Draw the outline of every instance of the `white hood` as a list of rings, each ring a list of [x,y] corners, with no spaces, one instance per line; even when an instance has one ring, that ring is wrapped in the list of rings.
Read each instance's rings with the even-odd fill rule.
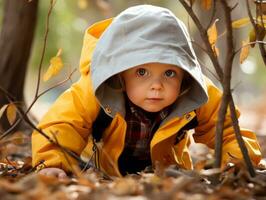
[[[168,9],[150,5],[139,5],[127,9],[117,16],[102,34],[97,43],[92,57],[91,70],[91,74],[94,91],[102,107],[109,106],[112,111],[111,116],[113,116],[118,112],[123,115],[125,114],[124,102],[124,98],[120,83],[118,79],[115,75],[123,71],[138,65],[153,62],[172,64],[177,66],[188,72],[191,77],[190,87],[190,91],[176,100],[173,113],[171,114],[180,116],[186,113],[194,110],[206,102],[208,98],[202,72],[196,57],[185,25]]]

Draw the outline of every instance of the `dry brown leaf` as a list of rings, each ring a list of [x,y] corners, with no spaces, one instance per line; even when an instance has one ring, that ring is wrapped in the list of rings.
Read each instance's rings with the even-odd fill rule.
[[[58,185],[60,182],[58,178],[53,176],[48,176],[40,174],[38,174],[38,178],[39,180],[47,185],[54,186]]]
[[[240,62],[241,64],[245,61],[249,54],[250,45],[248,45],[248,41],[242,41],[242,47],[240,55]]]
[[[43,78],[44,81],[47,81],[52,77],[58,74],[61,70],[63,66],[62,58],[61,57],[62,51],[61,47],[58,51],[56,56],[52,58],[51,57],[50,64],[50,65],[48,69],[44,75]]]
[[[120,178],[122,179],[117,179],[114,183],[113,187],[111,189],[112,193],[119,196],[128,195],[133,195],[137,193],[139,186],[138,182],[135,179],[131,178]]]
[[[201,161],[196,162],[194,166],[195,168],[195,170],[200,171],[200,170],[204,169],[205,166],[207,161],[205,160],[199,160]]]
[[[6,104],[2,106],[0,110],[0,118],[1,118],[8,106],[8,104]]]
[[[201,5],[204,10],[209,10],[211,8],[212,4],[212,0],[201,0]]]
[[[7,108],[7,117],[8,121],[10,124],[11,125],[15,122],[16,118],[16,111],[17,109],[14,103],[10,103]]]
[[[23,188],[16,184],[10,182],[4,179],[3,179],[1,180],[0,181],[0,185],[1,189],[6,191],[9,192],[14,193],[18,193],[23,192]]]
[[[95,188],[95,186],[92,182],[88,180],[83,177],[79,177],[81,178],[78,178],[78,183],[81,185],[91,188]]]

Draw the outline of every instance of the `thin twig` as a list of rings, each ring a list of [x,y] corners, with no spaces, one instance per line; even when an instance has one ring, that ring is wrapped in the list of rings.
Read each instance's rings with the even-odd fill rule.
[[[231,22],[231,10],[226,1],[227,0],[221,0],[224,12],[226,24],[227,34],[226,40],[227,46],[226,61],[224,69],[224,73],[222,85],[223,86],[223,90],[222,101],[221,106],[219,111],[218,122],[219,122],[216,127],[215,149],[215,160],[214,167],[219,168],[221,167],[222,155],[222,151],[223,131],[223,127],[225,119],[225,116],[227,108],[229,102],[230,90],[231,72],[234,55],[234,51],[233,36]]]
[[[223,88],[224,88],[223,97],[225,97],[225,102],[227,103],[225,108],[225,112],[229,102],[231,117],[236,138],[242,153],[245,162],[247,166],[249,172],[252,177],[256,176],[255,175],[255,171],[253,167],[244,142],[242,138],[237,118],[234,103],[231,92],[230,86],[233,61],[235,54],[234,50],[235,50],[233,39],[233,32],[231,24],[232,24],[231,13],[232,9],[229,6],[226,0],[221,0],[222,5],[224,9],[225,18],[227,33],[227,39],[226,37],[227,45],[227,49],[226,62],[224,71]],[[221,163],[217,159],[215,162],[215,167],[220,167]],[[222,151],[222,147],[221,149],[216,149],[215,147],[215,153],[216,151],[221,151],[220,154]],[[221,141],[223,137],[224,136],[220,136]]]
[[[213,2],[213,6],[211,18],[208,25],[207,24],[207,29],[209,29],[213,22],[216,12],[217,1],[215,0],[213,1],[211,2]]]
[[[46,29],[44,38],[44,42],[42,50],[41,57],[38,69],[38,75],[37,86],[35,94],[35,99],[38,96],[40,84],[41,76],[42,66],[43,62],[46,49],[47,41],[49,30],[49,24],[50,16],[52,12],[52,10],[54,6],[55,5],[54,0],[50,0],[50,5],[47,16],[46,21]]]
[[[230,100],[229,104],[230,108],[230,112],[232,120],[233,126],[237,141],[239,145],[239,149],[240,148],[245,162],[248,170],[252,178],[256,176],[256,172],[255,171],[248,153],[248,151],[244,141],[242,137],[237,116],[235,107],[232,95],[230,95]]]
[[[76,70],[75,68],[69,75],[67,78],[57,83],[51,87],[42,92],[35,97],[32,102],[29,106],[27,110],[25,111],[25,115],[27,115],[29,111],[30,111],[32,107],[40,97],[52,89],[53,89],[62,85],[69,80],[71,80],[71,78],[73,74]],[[14,129],[22,120],[21,118],[18,118],[12,125],[9,129],[2,133],[1,132],[0,140],[1,140],[10,134]],[[0,89],[8,98],[12,98],[10,94],[7,91],[0,87]]]
[[[74,69],[69,75],[67,78],[59,82],[47,89],[42,92],[35,97],[32,102],[29,106],[27,110],[26,111],[26,115],[29,112],[32,107],[40,97],[48,92],[53,89],[62,85],[68,81],[69,80],[71,80],[71,78],[74,73],[77,69]]]
[[[262,41],[253,41],[255,42],[250,42],[242,46],[234,52],[237,53],[240,51],[241,51],[241,49],[245,47],[250,45],[259,43],[260,44],[266,45],[266,42]]]

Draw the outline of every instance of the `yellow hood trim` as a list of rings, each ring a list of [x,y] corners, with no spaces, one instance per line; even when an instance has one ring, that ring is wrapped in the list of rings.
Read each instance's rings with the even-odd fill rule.
[[[113,18],[109,18],[109,19],[104,20],[96,23],[90,26],[85,32],[84,38],[83,41],[83,45],[81,53],[80,64],[80,68],[79,68],[81,75],[87,75],[89,72],[91,61],[92,55],[95,48],[97,42],[99,38],[106,29],[111,23],[113,20]]]

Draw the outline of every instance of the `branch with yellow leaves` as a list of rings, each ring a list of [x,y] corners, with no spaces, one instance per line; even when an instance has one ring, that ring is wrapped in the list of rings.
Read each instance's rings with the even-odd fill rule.
[[[234,102],[231,91],[231,77],[233,62],[235,56],[235,52],[234,41],[232,25],[231,10],[232,10],[228,4],[226,0],[221,0],[224,10],[225,18],[227,33],[227,39],[226,37],[227,45],[227,49],[226,62],[224,70],[223,88],[224,90],[223,96],[227,96],[226,97],[225,103],[229,103],[231,118],[233,123],[233,126],[237,141],[241,150],[244,160],[247,166],[249,173],[253,178],[256,174],[250,158],[248,154],[248,151],[241,134],[238,122],[238,120],[235,107]],[[218,162],[217,167],[219,163]]]
[[[221,67],[218,61],[217,56],[213,50],[213,48],[209,41],[207,29],[203,27],[199,19],[196,15],[192,8],[193,4],[191,6],[184,0],[179,0],[179,1],[183,6],[192,19],[197,28],[198,29],[205,46],[206,46],[206,51],[209,56],[218,75],[219,79],[219,81],[221,81],[223,76],[223,72]]]
[[[231,75],[233,63],[234,58],[236,54],[233,39],[234,39],[233,35],[231,14],[232,8],[228,4],[227,0],[220,0],[222,4],[226,22],[227,33],[226,34],[227,51],[224,69],[223,71],[218,59],[218,49],[216,48],[217,36],[216,24],[217,20],[214,21],[213,25],[205,29],[202,25],[199,19],[196,15],[192,8],[193,4],[191,2],[190,6],[185,0],[179,0],[190,16],[194,22],[200,33],[202,39],[206,47],[206,51],[212,62],[223,88],[222,102],[221,103],[218,115],[218,120],[216,126],[215,149],[215,160],[214,167],[219,168],[221,167],[222,153],[223,129],[228,104],[230,108],[232,121],[238,143],[239,145],[249,172],[251,176],[255,176],[255,171],[250,160],[246,147],[241,136],[240,129],[238,124],[238,120],[236,116],[236,111],[234,103],[231,92]]]

